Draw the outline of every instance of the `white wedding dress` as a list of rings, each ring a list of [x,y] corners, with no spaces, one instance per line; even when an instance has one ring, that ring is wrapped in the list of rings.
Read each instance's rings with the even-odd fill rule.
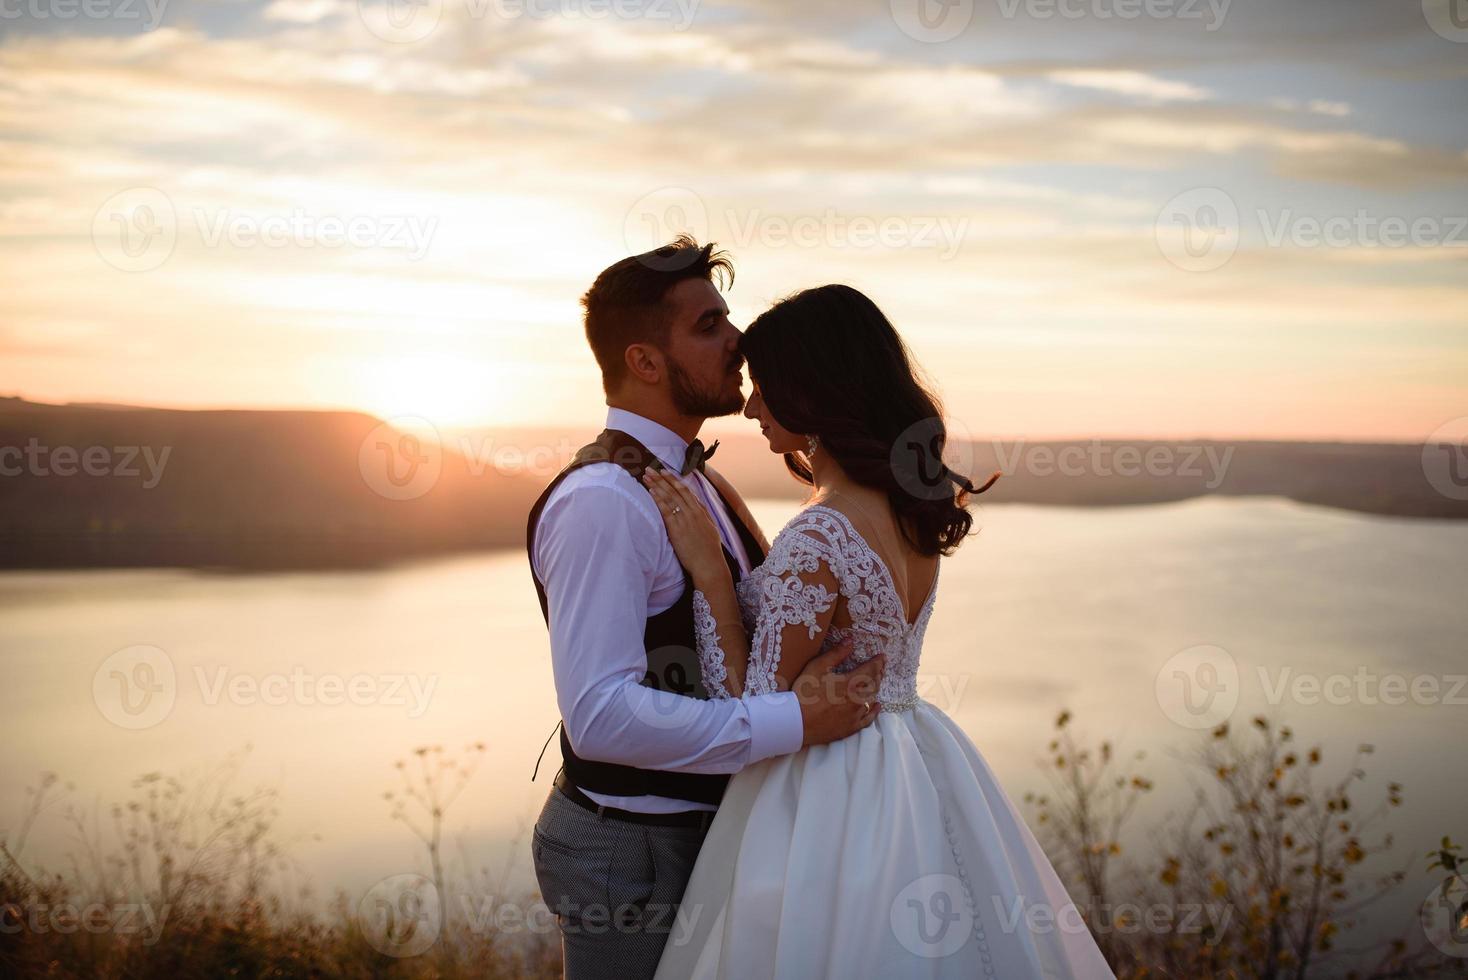
[[[850,628],[829,628],[822,649],[853,635],[851,667],[883,651],[887,656],[878,720],[851,738],[756,763],[733,777],[702,847],[657,972],[658,980],[698,978],[871,978],[877,980],[912,978],[1109,978],[1114,977],[1036,840],[965,733],[941,711],[916,695],[922,637],[933,610],[937,579],[913,624],[907,624],[892,574],[842,513],[822,505],[811,505],[780,531],[763,563],[740,582],[737,591],[751,646],[745,693],[773,692],[785,626],[804,623],[815,636],[818,615],[838,600],[825,586],[802,580],[825,564],[834,573],[851,619]],[[723,658],[707,601],[694,594],[704,685],[722,694]]]

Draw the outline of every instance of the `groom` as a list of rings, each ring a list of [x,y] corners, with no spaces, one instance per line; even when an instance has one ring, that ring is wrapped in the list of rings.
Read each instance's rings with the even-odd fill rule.
[[[532,573],[548,629],[561,724],[561,769],[533,832],[532,857],[544,901],[558,915],[567,980],[633,980],[653,975],[701,844],[731,774],[756,762],[853,735],[877,716],[868,706],[883,666],[879,657],[844,675],[831,670],[851,652],[846,644],[811,661],[790,692],[710,701],[700,679],[692,609],[692,585],[669,541],[659,511],[639,478],[648,465],[677,472],[714,518],[735,582],[763,560],[765,546],[738,493],[703,461],[713,453],[695,437],[706,418],[738,413],[743,405],[739,336],[714,280],[732,282],[733,268],[726,255],[682,236],[671,245],[621,260],[603,271],[583,298],[586,336],[601,370],[608,410],[605,430],[551,481],[530,512],[526,539]],[[680,918],[690,922],[701,910],[685,909]]]

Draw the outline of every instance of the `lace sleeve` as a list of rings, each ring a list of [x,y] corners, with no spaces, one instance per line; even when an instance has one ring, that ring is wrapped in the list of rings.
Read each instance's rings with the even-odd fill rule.
[[[777,673],[788,642],[816,641],[808,649],[812,656],[819,647],[818,636],[824,632],[822,617],[833,608],[839,595],[841,552],[832,540],[828,528],[798,517],[778,536],[768,557],[740,595],[752,605],[753,633],[745,682],[746,696],[777,692]]]
[[[696,649],[703,684],[711,699],[733,699],[727,687],[726,655],[720,645],[720,638],[717,631],[718,623],[705,594],[700,590],[695,589],[693,595],[693,609]]]

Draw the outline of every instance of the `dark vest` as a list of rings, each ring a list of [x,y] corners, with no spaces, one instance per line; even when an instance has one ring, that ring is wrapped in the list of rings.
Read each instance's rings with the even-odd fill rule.
[[[576,753],[561,725],[560,742],[564,771],[577,788],[608,795],[623,796],[653,795],[712,804],[719,804],[729,777],[725,775],[677,773],[582,759]],[[643,641],[649,667],[641,683],[648,687],[706,700],[709,696],[702,683],[697,655],[692,602],[694,587],[685,567],[685,590],[671,607],[646,619]],[[563,478],[583,466],[607,461],[623,467],[641,486],[641,476],[655,456],[631,435],[617,430],[604,430],[593,443],[583,446],[542,492],[530,512],[527,527],[527,555],[533,556],[535,534],[544,506]],[[715,483],[713,486],[733,523],[753,568],[765,559],[761,546]],[[532,576],[543,615],[549,625],[548,599],[542,584],[534,573],[532,560]],[[735,582],[742,576],[737,560],[725,547],[724,556]]]

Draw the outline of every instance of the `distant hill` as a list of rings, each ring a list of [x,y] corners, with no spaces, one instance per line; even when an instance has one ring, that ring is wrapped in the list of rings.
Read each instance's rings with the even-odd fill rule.
[[[294,411],[183,411],[107,406],[46,405],[0,398],[0,565],[8,567],[81,567],[94,566],[355,567],[456,550],[523,544],[524,518],[540,487],[533,479],[478,475],[451,448],[439,452],[439,475],[421,495],[400,499],[427,485],[432,466],[421,467],[420,483],[396,487],[388,476],[378,419],[359,413]],[[396,432],[384,441],[397,447]]]
[[[362,413],[297,411],[185,411],[103,405],[51,405],[0,397],[0,567],[197,566],[241,569],[359,567],[461,550],[522,546],[526,513],[543,486],[596,428],[475,430],[441,433],[441,441],[395,430]],[[1468,518],[1468,503],[1439,494],[1424,475],[1421,446],[1274,442],[1138,442],[1109,441],[980,444],[957,456],[978,481],[997,468],[1006,474],[982,500],[1083,506],[1162,502],[1205,494],[1286,496],[1299,501],[1384,515]],[[722,436],[714,464],[749,497],[801,498],[803,491],[758,436]]]
[[[983,497],[986,501],[1096,506],[1166,502],[1208,494],[1227,496],[1269,495],[1289,498],[1299,502],[1379,515],[1421,518],[1468,518],[1468,500],[1451,498],[1438,491],[1425,474],[1422,444],[1387,444],[1239,441],[1124,441],[1108,440],[975,446],[973,471],[982,476],[1001,466],[1006,475]],[[1095,469],[1068,473],[1059,466],[1065,452],[1070,460],[1096,459]]]
[[[1075,440],[977,442],[946,456],[979,485],[996,469],[1005,475],[981,497],[982,501],[1074,506],[1108,506],[1168,502],[1209,494],[1283,496],[1300,502],[1381,515],[1432,518],[1468,518],[1468,500],[1453,499],[1439,492],[1425,475],[1421,444],[1194,440]],[[720,448],[711,463],[732,480],[745,497],[802,499],[806,490],[795,482],[761,436],[718,435]],[[536,447],[578,447],[596,432],[540,428],[474,431],[462,435],[486,459],[494,448],[509,445]],[[1459,482],[1468,498],[1468,460],[1464,460]]]

